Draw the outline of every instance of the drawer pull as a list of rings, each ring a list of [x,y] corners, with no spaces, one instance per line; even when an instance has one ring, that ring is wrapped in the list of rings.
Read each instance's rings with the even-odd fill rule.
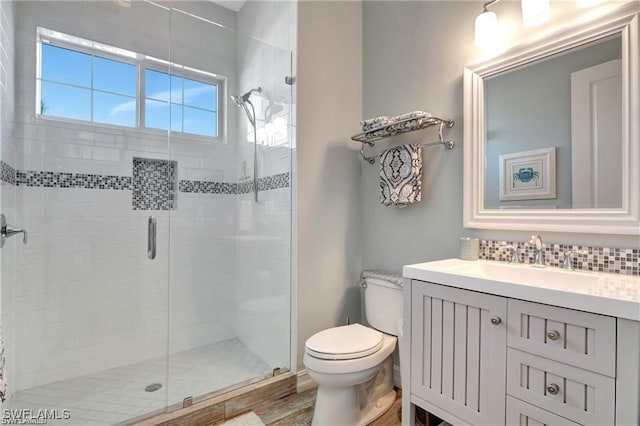
[[[547,387],[547,392],[552,395],[557,395],[559,392],[559,387],[557,384],[553,383]]]
[[[497,317],[492,317],[490,321],[491,321],[491,324],[496,325],[497,325],[501,324],[502,320],[499,316],[495,316]]]
[[[549,339],[554,341],[559,339],[560,335],[560,333],[559,332],[555,330],[552,330],[547,333],[547,336]]]

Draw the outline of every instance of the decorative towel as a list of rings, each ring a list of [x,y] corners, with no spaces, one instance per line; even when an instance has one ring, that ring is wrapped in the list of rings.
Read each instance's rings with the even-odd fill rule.
[[[373,278],[383,280],[395,284],[400,287],[403,287],[404,280],[401,274],[389,272],[381,270],[364,270],[362,273],[362,279]]]
[[[394,117],[386,116],[381,116],[379,117],[363,120],[360,122],[362,126],[363,131],[366,132],[375,128],[386,125],[394,121]]]
[[[393,205],[400,207],[405,207],[409,204],[421,201],[422,159],[421,149],[419,144],[411,144],[393,148],[387,150],[382,153],[380,159],[380,178],[381,198],[380,203],[386,206]]]
[[[419,111],[414,111],[400,115],[395,117],[394,121],[399,121],[411,118],[419,118],[417,119],[431,117],[431,114],[427,112],[421,111],[417,110]]]

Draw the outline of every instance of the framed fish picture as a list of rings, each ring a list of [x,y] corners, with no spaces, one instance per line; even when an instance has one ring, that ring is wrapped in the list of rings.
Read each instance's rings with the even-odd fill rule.
[[[556,147],[499,155],[500,201],[546,199],[556,199]]]

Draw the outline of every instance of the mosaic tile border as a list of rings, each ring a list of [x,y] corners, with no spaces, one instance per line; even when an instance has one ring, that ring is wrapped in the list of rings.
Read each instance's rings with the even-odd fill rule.
[[[629,275],[640,275],[640,249],[625,249],[554,243],[544,243],[543,252],[544,261],[548,266],[561,267],[565,250],[580,250],[586,254],[573,254],[572,259],[573,269]],[[486,240],[479,240],[479,259],[509,262],[509,250],[504,249],[503,245],[512,245],[517,248],[522,260],[526,263],[533,263],[534,257],[534,249],[528,242],[516,241]]]
[[[230,183],[209,181],[183,180],[179,180],[179,191],[184,193],[221,194],[233,195],[237,193],[237,188],[238,184],[234,183]]]
[[[16,170],[7,163],[3,161],[0,161],[0,180],[9,184],[16,185]]]
[[[290,186],[290,172],[285,172],[287,173],[283,173],[264,177],[258,179],[258,191],[263,191],[276,189],[287,188]],[[253,180],[248,180],[238,184],[237,193],[240,194],[244,194],[253,192]]]
[[[133,178],[129,176],[101,175],[42,171],[22,171],[16,170],[6,163],[0,161],[0,181],[19,186],[30,187],[65,188],[102,189],[127,190],[133,190]],[[253,191],[253,180],[237,183],[217,182],[213,181],[179,180],[178,185],[178,191],[185,193],[219,194],[232,195],[249,193]],[[290,187],[290,172],[258,178],[258,191],[264,191]]]
[[[224,194],[232,195],[235,194],[244,194],[253,192],[253,180],[248,180],[238,183],[230,183],[207,181],[181,180],[179,183],[179,191],[187,193],[201,193]],[[287,188],[290,186],[290,172],[284,173],[258,178],[258,191],[264,191],[276,189]]]
[[[105,189],[120,190],[132,190],[132,178],[128,176],[102,175],[90,174],[39,171],[38,171],[16,171],[16,186],[36,187],[59,188]]]

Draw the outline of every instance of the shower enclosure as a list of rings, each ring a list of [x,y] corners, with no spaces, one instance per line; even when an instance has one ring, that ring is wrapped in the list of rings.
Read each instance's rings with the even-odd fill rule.
[[[0,1],[0,165],[1,169],[0,210],[10,224],[8,230],[26,229],[28,237],[8,236],[0,252],[2,338],[4,345],[5,416],[26,417],[24,409],[45,410],[56,415],[53,424],[101,425],[125,423],[216,395],[290,368],[291,220],[291,156],[294,132],[291,75],[295,36],[295,2],[235,2],[236,11],[209,1],[167,2],[111,0],[107,1]],[[259,86],[261,91],[250,92],[255,128],[232,100]]]

